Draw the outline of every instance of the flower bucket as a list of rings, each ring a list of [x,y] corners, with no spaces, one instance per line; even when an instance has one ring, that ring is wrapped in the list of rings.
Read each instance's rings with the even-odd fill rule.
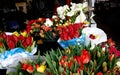
[[[85,36],[83,35],[79,36],[81,37],[75,38],[70,40],[64,41],[60,39],[58,39],[58,42],[63,49],[68,48],[70,46],[80,45],[84,43],[85,39]]]
[[[51,49],[56,50],[59,48],[60,49],[64,49],[58,44],[57,40],[41,40],[43,41],[39,44],[37,44],[37,51],[40,51],[41,56],[42,55],[48,51],[53,50]]]

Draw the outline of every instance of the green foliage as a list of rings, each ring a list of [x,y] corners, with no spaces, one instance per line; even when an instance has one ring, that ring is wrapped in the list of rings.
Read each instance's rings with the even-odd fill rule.
[[[103,52],[103,48],[99,45],[96,45],[95,48],[91,49],[91,45],[89,44],[88,46],[80,45],[82,46],[75,45],[77,46],[70,46],[69,49],[61,50],[53,50],[48,53],[45,54],[45,59],[47,63],[48,67],[47,68],[48,72],[52,73],[54,75],[60,75],[65,72],[66,74],[67,75],[73,74],[77,75],[77,71],[79,67],[80,69],[81,65],[79,64],[74,62],[74,56],[78,56],[81,55],[82,51],[83,50],[87,50],[89,52],[90,56],[90,60],[86,65],[85,63],[83,71],[82,73],[86,75],[91,75],[92,73],[97,74],[99,71],[103,73],[104,74],[108,74],[109,71],[112,72],[116,65],[117,60],[118,61],[116,57],[113,58],[111,62],[109,58],[110,56],[107,46]],[[65,71],[64,68],[64,67],[59,64],[62,56],[67,56],[68,59],[65,59],[65,61],[73,61],[71,62],[75,64],[72,64],[72,68],[71,69],[67,66]],[[68,52],[70,49],[70,53]],[[103,66],[104,64],[104,68]]]

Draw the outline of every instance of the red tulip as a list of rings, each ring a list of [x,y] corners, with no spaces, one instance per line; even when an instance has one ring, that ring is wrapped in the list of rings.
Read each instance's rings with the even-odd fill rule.
[[[15,48],[16,47],[16,43],[14,41],[10,40],[8,41],[7,42],[8,48],[11,49]]]
[[[99,72],[95,75],[103,75],[103,73],[101,72]]]
[[[30,73],[31,73],[35,70],[34,69],[32,65],[28,65],[27,69],[26,70]]]
[[[32,41],[32,37],[30,36],[29,35],[26,39],[26,44],[31,46],[33,42]]]
[[[81,60],[80,56],[74,56],[74,59],[78,62],[76,63],[81,64]]]
[[[82,65],[83,64],[87,64],[90,60],[90,55],[88,51],[86,50],[82,50],[82,53],[80,57]]]
[[[0,47],[4,46],[3,45],[2,41],[1,43],[0,41]]]
[[[21,35],[18,37],[19,41],[22,41],[26,38],[24,37]]]
[[[22,65],[22,70],[26,70],[28,66],[28,64],[24,63]]]
[[[110,54],[109,59],[111,62],[113,60],[114,56],[114,54]]]
[[[41,65],[38,64],[36,64],[36,68],[37,68]]]
[[[27,48],[28,45],[27,45],[26,41],[23,41],[22,44],[24,48]]]
[[[68,61],[68,66],[70,70],[72,68],[73,62],[72,61]]]
[[[84,69],[84,65],[83,64],[80,66],[81,67],[77,69],[77,72],[80,73],[82,69],[83,70]]]

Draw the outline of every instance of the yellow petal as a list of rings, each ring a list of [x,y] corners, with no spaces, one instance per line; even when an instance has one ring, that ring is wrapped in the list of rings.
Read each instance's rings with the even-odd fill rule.
[[[14,33],[13,31],[13,35],[16,35],[18,38],[19,34],[16,30]]]
[[[41,65],[41,66],[37,68],[38,73],[39,72],[44,73],[44,72],[46,68],[46,66],[45,65]]]
[[[22,32],[21,31],[21,35],[25,37],[26,37],[27,33],[26,31]]]

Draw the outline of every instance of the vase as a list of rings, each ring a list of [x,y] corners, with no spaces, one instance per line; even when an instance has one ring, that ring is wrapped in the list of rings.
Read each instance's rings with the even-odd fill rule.
[[[38,44],[37,45],[37,54],[39,50],[40,52],[40,54],[43,55],[47,52],[53,50],[51,49],[55,50],[59,49],[62,50],[63,48],[58,44],[57,40],[42,40],[42,42]]]
[[[7,69],[0,69],[0,75],[6,75]]]

